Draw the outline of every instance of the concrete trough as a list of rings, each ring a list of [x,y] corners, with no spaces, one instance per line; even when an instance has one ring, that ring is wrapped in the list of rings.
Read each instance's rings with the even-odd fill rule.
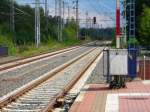
[[[0,56],[8,56],[8,47],[0,47]]]

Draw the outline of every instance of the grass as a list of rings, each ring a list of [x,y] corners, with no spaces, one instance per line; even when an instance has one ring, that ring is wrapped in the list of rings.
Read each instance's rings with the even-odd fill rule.
[[[3,46],[8,47],[9,51],[9,55],[13,56],[22,57],[28,57],[40,54],[54,51],[58,50],[72,46],[79,45],[82,43],[85,43],[90,41],[92,40],[80,41],[76,39],[72,38],[67,39],[62,42],[59,42],[53,39],[51,39],[46,43],[41,43],[41,45],[37,48],[35,45],[35,44],[24,45],[20,46],[16,46],[14,45],[11,37],[13,36],[9,35],[5,35],[5,36],[1,34],[1,31],[0,34],[0,46]]]
[[[9,55],[15,55],[17,53],[17,49],[10,38],[12,36],[8,37],[10,36],[7,37],[2,35],[0,35],[0,46],[6,47],[10,48],[8,50]]]
[[[28,57],[40,54],[54,51],[66,48],[72,46],[79,45],[83,43],[89,42],[90,40],[83,41],[75,40],[66,40],[62,42],[59,42],[55,40],[49,40],[46,44],[42,43],[38,48],[33,44],[32,45],[20,46],[17,48],[17,53],[16,51],[15,56],[20,57]]]
[[[63,48],[65,48],[65,46],[59,43],[54,43],[56,44],[52,43],[50,44],[42,44],[37,48],[35,45],[31,44],[33,45],[21,46],[20,45],[19,50],[16,54],[16,56],[23,57],[29,57],[35,55],[37,55],[43,53],[50,52]]]

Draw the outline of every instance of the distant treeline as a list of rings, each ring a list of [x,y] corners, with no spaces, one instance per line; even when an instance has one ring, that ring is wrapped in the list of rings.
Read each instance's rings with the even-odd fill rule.
[[[115,28],[101,28],[103,29],[95,28],[87,28],[89,29],[85,28],[82,28],[80,31],[81,37],[92,37],[92,39],[103,40],[111,40],[115,38]]]
[[[5,44],[7,44],[6,40],[6,39],[3,38],[8,38],[7,40],[12,40],[16,45],[20,45],[33,44],[35,41],[34,37],[35,33],[35,9],[32,7],[28,5],[18,5],[16,2],[15,5],[14,25],[14,29],[13,31],[12,10],[11,0],[1,0],[0,3],[0,45]],[[58,40],[57,36],[58,30],[58,23],[57,21],[59,17],[56,17],[48,16],[48,18],[45,17],[44,10],[41,6],[40,9],[40,19],[41,25],[40,23],[41,29],[41,40],[44,44],[44,42],[48,42],[51,38],[52,39]],[[67,41],[67,39],[71,39],[75,40],[76,38],[76,28],[77,26],[74,20],[75,19],[72,19],[65,22],[62,32],[63,36],[63,41]],[[48,20],[48,34],[46,31],[46,23],[47,25],[46,19],[49,19]]]

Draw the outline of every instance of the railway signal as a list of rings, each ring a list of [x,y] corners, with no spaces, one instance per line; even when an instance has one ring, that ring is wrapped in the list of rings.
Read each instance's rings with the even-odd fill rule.
[[[93,17],[93,24],[96,24],[96,17]]]

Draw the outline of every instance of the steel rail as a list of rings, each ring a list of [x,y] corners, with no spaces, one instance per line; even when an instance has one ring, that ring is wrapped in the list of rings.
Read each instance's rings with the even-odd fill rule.
[[[11,68],[19,66],[25,64],[35,61],[40,60],[38,59],[42,59],[52,56],[62,53],[64,53],[68,51],[74,50],[80,48],[80,46],[75,46],[77,47],[73,47],[61,50],[54,52],[44,54],[35,56],[28,58],[21,59],[17,60],[7,63],[6,63],[2,65],[0,65],[0,71],[6,70]]]
[[[50,52],[40,53],[39,54],[27,57],[17,58],[19,59],[14,59],[9,61],[3,62],[0,63],[0,66],[11,63],[18,61],[19,61],[30,58],[43,55],[50,53],[51,53],[63,50],[70,48],[77,47],[79,46],[74,46],[72,47],[68,47],[60,49],[59,50]]]
[[[36,87],[45,81],[51,78],[56,74],[69,66],[82,58],[87,55],[91,52],[97,48],[92,48],[94,49],[91,49],[77,57],[62,65],[61,65],[58,67],[54,69],[40,77],[34,80],[18,89],[5,96],[0,99],[0,107],[1,109],[10,103],[14,101],[19,97],[24,94]]]
[[[82,47],[83,46],[89,45],[95,43],[96,41],[92,42],[90,42],[85,44],[79,45],[81,46],[76,46],[63,49],[60,49],[60,50],[48,53],[45,53],[29,57],[25,58],[17,59],[10,61],[2,63],[0,63],[0,72],[8,69],[16,67],[22,65],[32,62],[37,61],[37,60],[46,58],[52,56],[62,53],[63,53],[77,49]]]
[[[55,105],[57,104],[58,99],[60,99],[64,97],[67,93],[67,92],[71,90],[72,88],[78,81],[88,69],[99,56],[102,52],[103,50],[95,56],[94,59],[93,58],[90,62],[89,61],[85,67],[84,65],[84,68],[80,71],[79,71],[75,77],[68,83],[70,84],[67,84],[64,88],[56,97],[53,101],[49,101],[51,102],[46,106],[48,107],[44,107],[44,109],[40,112],[53,112],[54,106]]]

